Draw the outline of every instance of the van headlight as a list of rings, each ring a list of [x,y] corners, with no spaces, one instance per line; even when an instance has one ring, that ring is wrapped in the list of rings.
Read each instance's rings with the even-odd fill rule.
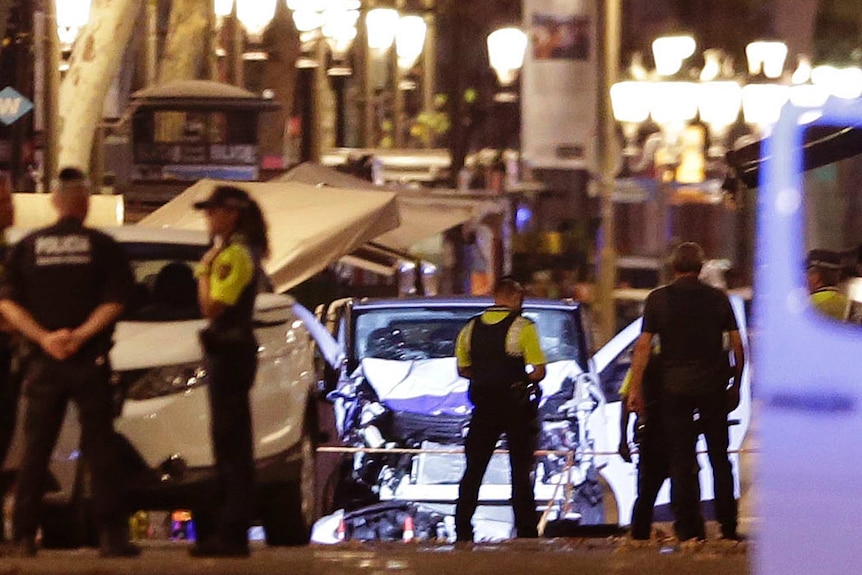
[[[206,382],[207,374],[203,366],[199,363],[191,363],[178,365],[167,366],[137,371],[126,383],[127,387],[126,398],[134,400],[143,400],[171,394],[184,392]]]

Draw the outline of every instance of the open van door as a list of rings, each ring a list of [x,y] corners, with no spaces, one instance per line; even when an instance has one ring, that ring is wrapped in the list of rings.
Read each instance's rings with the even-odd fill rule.
[[[858,441],[862,433],[862,327],[818,314],[809,295],[804,260],[808,249],[831,247],[822,244],[824,236],[812,241],[812,228],[820,224],[829,235],[841,230],[841,241],[855,247],[862,239],[862,227],[850,218],[852,207],[826,212],[817,209],[819,199],[835,200],[824,195],[825,186],[842,176],[859,178],[859,162],[834,166],[815,183],[802,175],[805,164],[799,148],[811,126],[842,127],[862,123],[862,100],[830,99],[820,108],[804,108],[787,105],[764,148],[765,163],[758,192],[758,231],[754,299],[758,337],[754,352],[759,397],[763,403],[758,426],[762,448],[757,485],[761,526],[757,535],[756,572],[762,575],[793,573],[844,573],[862,557],[856,525],[862,512],[862,442]],[[862,191],[857,183],[846,187],[847,206],[855,206]]]

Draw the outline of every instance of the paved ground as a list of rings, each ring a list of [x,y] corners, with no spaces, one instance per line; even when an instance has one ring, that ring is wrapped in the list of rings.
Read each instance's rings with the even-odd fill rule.
[[[549,539],[476,545],[468,548],[457,548],[453,545],[424,543],[410,544],[381,543],[371,544],[345,543],[340,545],[274,549],[255,545],[250,559],[192,559],[186,554],[186,544],[163,541],[146,543],[143,556],[132,559],[99,559],[95,550],[43,551],[34,559],[16,559],[0,558],[0,575],[51,574],[124,575],[128,574],[177,575],[373,575],[388,573],[400,575],[448,575],[458,573],[481,575],[593,575],[655,575],[669,573],[676,575],[741,575],[750,573],[748,562],[750,543],[735,543],[712,540],[694,549],[656,541],[644,547],[636,547],[623,538],[598,539]]]

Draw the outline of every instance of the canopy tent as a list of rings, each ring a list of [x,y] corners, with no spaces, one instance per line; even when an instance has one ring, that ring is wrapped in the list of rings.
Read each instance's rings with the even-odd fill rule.
[[[259,203],[268,221],[272,254],[264,264],[277,292],[282,292],[306,280],[357,247],[400,225],[394,192],[335,188],[321,188],[294,182],[239,183]],[[139,221],[136,225],[206,230],[203,214],[193,209],[193,203],[208,197],[215,186],[223,184],[233,185],[237,183],[205,179],[198,182],[157,210]]]
[[[803,170],[811,170],[862,153],[862,128],[855,126],[829,126],[815,125],[804,130],[801,150],[803,154]],[[735,188],[735,182],[740,182],[751,188],[759,186],[760,168],[766,164],[768,157],[762,157],[762,141],[757,141],[739,149],[728,152],[726,158],[732,172],[725,187]]]
[[[503,209],[498,201],[459,193],[451,190],[427,189],[385,188],[397,193],[397,202],[401,225],[375,239],[376,243],[395,250],[406,251],[418,242],[473,219],[479,220],[488,213],[498,213]],[[378,190],[383,189],[366,180],[328,167],[310,163],[304,163],[297,166],[275,180],[282,182],[301,182],[322,187],[332,186]]]

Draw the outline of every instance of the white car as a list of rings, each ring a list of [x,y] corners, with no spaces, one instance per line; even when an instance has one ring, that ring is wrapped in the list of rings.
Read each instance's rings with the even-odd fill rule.
[[[115,344],[110,355],[118,398],[117,440],[121,448],[122,480],[128,488],[127,501],[131,509],[204,509],[214,487],[215,471],[209,431],[207,380],[197,333],[206,324],[199,314],[192,268],[208,247],[206,233],[129,226],[106,230],[125,247],[136,278],[134,298],[116,329]],[[255,331],[259,344],[257,377],[250,394],[257,479],[257,513],[270,545],[301,544],[307,542],[314,517],[315,441],[318,435],[315,392],[318,382],[315,343],[310,334],[316,320],[288,296],[262,293],[257,296],[254,313]],[[66,547],[87,543],[93,535],[86,468],[79,457],[79,428],[71,407],[50,464],[51,480],[42,527],[45,546]],[[6,467],[15,465],[21,441],[16,441]]]
[[[372,448],[346,458],[334,481],[333,513],[316,523],[311,540],[325,544],[342,539],[400,538],[404,514],[413,514],[415,531],[419,537],[451,536],[451,517],[465,460],[460,452],[471,408],[467,396],[468,382],[457,375],[454,354],[455,336],[468,319],[492,303],[488,298],[414,298],[403,300],[343,300],[329,305],[325,321],[345,351],[344,369],[328,378],[340,439],[351,448]],[[560,520],[559,526],[623,526],[629,524],[636,491],[636,467],[617,456],[621,402],[617,391],[630,364],[632,347],[640,331],[640,319],[625,329],[593,357],[589,357],[587,320],[578,302],[526,299],[523,314],[535,322],[548,363],[539,410],[541,425],[538,449],[548,451],[538,457],[534,483],[537,505],[549,521]],[[480,490],[480,507],[474,520],[476,538],[488,540],[508,538],[511,531],[509,459],[495,454]],[[730,450],[738,450],[749,424],[750,390],[746,368],[740,406],[732,415]],[[713,499],[711,475],[704,455],[702,459],[702,495],[705,500]],[[741,299],[731,301],[745,337],[745,318]],[[666,488],[656,505],[669,502]],[[378,449],[392,449],[391,456]]]

